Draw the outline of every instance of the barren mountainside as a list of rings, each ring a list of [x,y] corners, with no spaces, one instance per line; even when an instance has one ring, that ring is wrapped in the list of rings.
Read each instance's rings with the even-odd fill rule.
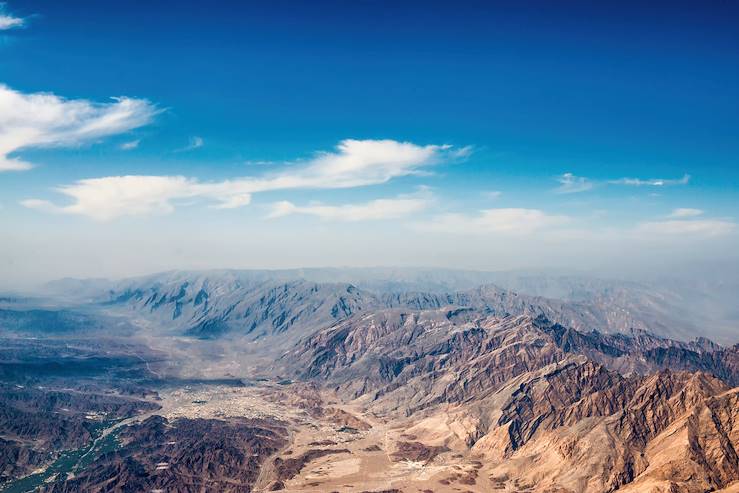
[[[612,333],[638,329],[675,339],[689,340],[695,334],[689,308],[680,297],[651,290],[636,284],[600,281],[551,280],[543,287],[529,278],[498,277],[509,284],[529,288],[532,292],[561,293],[566,300],[526,294],[487,284],[461,290],[441,291],[439,285],[428,282],[365,282],[366,287],[346,282],[330,282],[309,280],[304,277],[323,279],[335,277],[326,273],[297,277],[305,272],[279,271],[271,277],[264,271],[218,271],[201,273],[177,272],[133,279],[109,285],[107,290],[98,289],[95,298],[113,310],[131,310],[140,317],[153,322],[166,331],[201,338],[244,337],[262,342],[265,348],[279,347],[284,350],[292,343],[316,330],[360,312],[391,308],[401,308],[422,310],[446,307],[469,308],[495,315],[515,315],[544,316],[551,321],[582,331],[596,330]],[[413,291],[408,287],[428,286],[435,289],[428,291]],[[450,286],[465,285],[460,281]]]
[[[349,283],[330,278],[310,280],[252,272],[225,271],[205,274],[171,273],[107,284],[97,280],[80,305],[5,301],[1,314],[0,375],[4,391],[0,404],[0,491],[175,491],[409,493],[509,492],[552,493],[603,493],[617,491],[664,493],[731,491],[739,487],[739,345],[726,346],[652,322],[668,304],[625,284],[518,280],[537,294],[522,294],[490,284],[467,287],[463,276],[451,283],[465,289],[447,290],[434,277],[414,281]],[[559,292],[565,300],[539,296]],[[400,289],[428,285],[434,290]]]
[[[401,381],[425,378],[437,385],[434,373],[443,374],[448,381],[454,374],[483,378],[481,374],[490,373],[490,378],[506,381],[518,372],[542,367],[570,356],[582,356],[625,374],[646,374],[665,368],[705,371],[718,375],[731,385],[739,385],[739,374],[736,370],[737,346],[725,349],[699,339],[688,343],[661,338],[640,331],[612,335],[595,332],[582,333],[550,322],[543,317],[511,316],[501,318],[472,312],[443,309],[418,311],[394,309],[358,315],[309,337],[281,359],[305,378],[322,378],[333,384],[351,387],[355,392],[379,391],[385,385],[392,389]],[[451,395],[470,385],[452,381],[443,395]],[[484,388],[490,391],[492,381],[487,381]]]
[[[609,491],[626,488],[635,491],[703,491],[725,488],[739,478],[737,414],[739,410],[739,388],[732,389],[739,376],[728,362],[736,359],[736,348],[724,350],[702,340],[686,343],[661,339],[638,331],[630,335],[582,334],[538,318],[522,317],[458,319],[459,314],[442,310],[415,312],[391,310],[353,318],[317,334],[283,357],[306,380],[320,379],[348,399],[356,399],[372,412],[387,415],[425,416],[408,433],[432,438],[427,446],[460,442],[483,458],[483,464],[493,464],[490,473],[502,490],[512,483],[528,491]],[[665,361],[661,351],[675,351],[676,361]],[[680,371],[667,369],[679,361]]]

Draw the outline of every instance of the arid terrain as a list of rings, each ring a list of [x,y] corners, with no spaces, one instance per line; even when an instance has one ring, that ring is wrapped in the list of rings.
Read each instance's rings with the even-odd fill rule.
[[[485,298],[408,293],[362,294],[354,288],[300,283],[254,287],[248,303],[243,300],[243,282],[217,280],[182,284],[171,294],[102,295],[100,300],[58,308],[32,300],[5,301],[1,369],[3,392],[0,401],[1,491],[94,492],[100,491],[213,492],[534,492],[549,493],[738,491],[739,483],[739,345],[721,346],[704,337],[676,340],[638,326],[622,330],[609,325],[572,328],[549,319],[546,312],[561,304],[536,302],[505,290],[485,289]],[[162,322],[164,307],[170,305],[173,324]],[[219,332],[206,334],[203,329],[217,326]]]
[[[424,0],[0,0],[0,493],[739,493],[739,0],[678,1]]]

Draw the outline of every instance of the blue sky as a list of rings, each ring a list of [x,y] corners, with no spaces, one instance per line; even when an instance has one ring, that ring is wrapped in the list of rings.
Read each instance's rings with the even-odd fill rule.
[[[8,1],[0,18],[0,171],[0,251],[6,278],[18,283],[66,275],[125,275],[169,268],[214,267],[291,267],[299,265],[438,265],[488,269],[538,267],[619,270],[627,263],[638,268],[713,261],[735,262],[739,169],[739,10],[728,2],[630,4],[446,2],[182,2],[174,10],[170,2],[75,2]]]

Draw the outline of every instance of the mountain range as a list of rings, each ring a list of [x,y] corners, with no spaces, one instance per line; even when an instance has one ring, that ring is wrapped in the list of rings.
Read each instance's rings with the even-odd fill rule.
[[[710,318],[702,331],[692,327],[702,302],[684,307],[676,290],[658,290],[644,284],[575,277],[360,269],[346,270],[172,272],[118,281],[63,280],[49,285],[34,297],[5,297],[0,303],[0,376],[4,390],[0,405],[1,491],[159,491],[411,492],[508,491],[588,493],[619,491],[665,493],[739,490],[739,346],[736,331],[722,332],[729,344],[714,343]],[[690,311],[689,322],[672,324]]]
[[[257,339],[290,332],[305,335],[306,327],[324,326],[360,311],[397,307],[424,309],[452,306],[472,308],[496,314],[544,315],[551,320],[579,330],[597,330],[610,333],[639,329],[670,338],[689,340],[700,334],[727,343],[738,342],[735,334],[723,328],[725,321],[716,327],[710,316],[697,307],[703,304],[685,300],[684,294],[643,284],[572,276],[537,276],[526,274],[468,272],[464,271],[359,270],[357,282],[345,282],[349,273],[329,269],[284,271],[230,271],[172,272],[115,282],[66,280],[48,284],[45,290],[58,296],[85,293],[88,300],[107,304],[110,309],[127,308],[173,331],[204,338],[237,335]]]

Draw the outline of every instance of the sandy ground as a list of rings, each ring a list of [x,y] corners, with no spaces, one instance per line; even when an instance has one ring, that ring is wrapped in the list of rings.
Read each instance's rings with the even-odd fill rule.
[[[466,492],[517,491],[490,479],[485,473],[485,466],[465,447],[448,438],[452,433],[444,423],[436,423],[433,417],[430,430],[406,419],[377,417],[364,411],[358,404],[339,403],[334,396],[316,393],[306,400],[289,385],[265,383],[255,386],[239,387],[217,386],[196,386],[161,393],[163,408],[155,413],[173,419],[184,417],[226,419],[235,417],[276,419],[286,424],[290,432],[290,443],[281,451],[267,461],[254,491],[270,491],[277,478],[273,461],[277,456],[286,459],[299,457],[310,450],[347,450],[307,461],[294,477],[283,480],[283,491],[287,493],[308,492],[371,492],[397,489],[405,492]],[[396,454],[400,442],[410,442],[439,447],[439,453],[428,459],[413,460]],[[346,426],[346,419],[366,424],[358,429]],[[326,415],[315,415],[316,402]],[[342,413],[340,419],[336,417],[337,410]]]

